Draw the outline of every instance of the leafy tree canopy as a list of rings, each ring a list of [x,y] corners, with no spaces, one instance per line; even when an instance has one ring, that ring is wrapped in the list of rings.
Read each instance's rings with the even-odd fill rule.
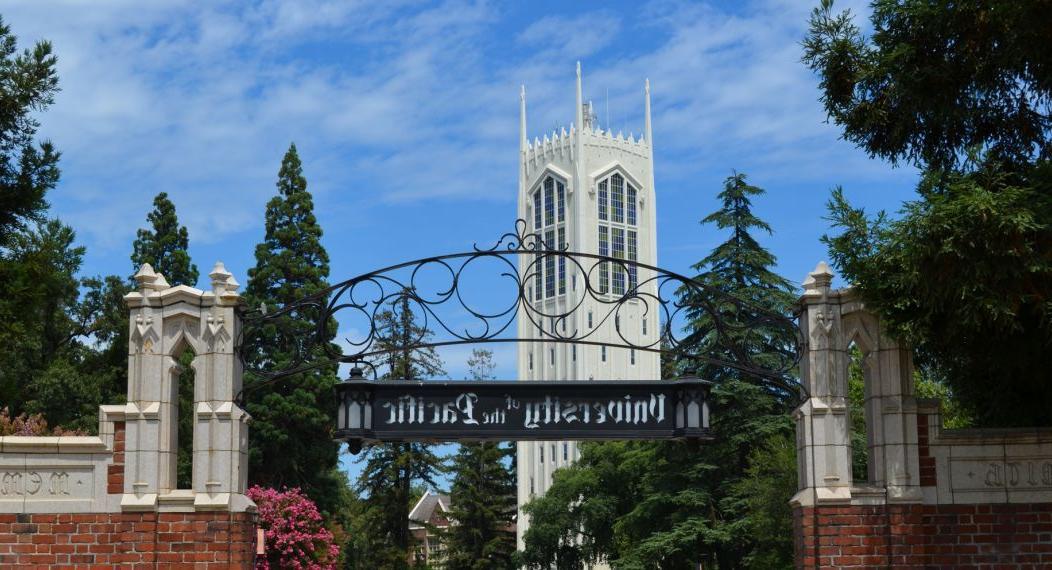
[[[834,14],[831,1],[825,0],[812,14],[803,60],[820,76],[822,98],[830,117],[843,128],[844,137],[880,158],[911,163],[922,169],[917,199],[906,203],[897,220],[852,207],[838,189],[828,205],[836,234],[823,237],[834,263],[882,319],[891,334],[912,346],[927,377],[940,378],[979,425],[1050,425],[1052,419],[1052,257],[1052,57],[1044,47],[1052,19],[1047,3],[1037,0],[971,3],[878,0],[873,3],[872,37],[865,37],[848,12]]]
[[[940,170],[954,169],[967,161],[969,151],[981,151],[999,163],[1024,166],[1037,158],[1052,159],[1052,56],[1047,48],[1052,13],[1046,0],[1032,0],[955,2],[948,0],[876,0],[872,2],[872,35],[867,38],[848,12],[834,13],[832,0],[824,0],[812,13],[810,31],[804,41],[804,62],[819,75],[822,101],[830,118],[843,127],[844,137],[874,156]]]

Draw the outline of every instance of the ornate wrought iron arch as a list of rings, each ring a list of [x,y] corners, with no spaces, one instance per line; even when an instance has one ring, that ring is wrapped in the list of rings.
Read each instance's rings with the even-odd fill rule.
[[[680,274],[662,268],[616,257],[574,251],[546,242],[541,235],[527,231],[527,221],[518,218],[515,231],[503,234],[491,248],[474,247],[471,251],[428,257],[396,264],[340,282],[275,310],[265,306],[245,309],[238,350],[246,371],[261,379],[247,389],[252,390],[308,370],[345,363],[370,369],[375,377],[382,360],[393,353],[449,346],[500,343],[558,343],[630,349],[659,354],[699,366],[709,365],[735,370],[768,386],[803,399],[807,396],[794,374],[799,359],[801,342],[797,325],[792,317],[771,311]],[[480,310],[464,296],[464,276],[483,261],[497,263],[499,277],[514,292],[495,310]],[[533,299],[534,283],[549,260],[565,260],[568,270],[582,278],[565,291],[566,304],[562,309],[549,309]],[[402,299],[412,304],[422,321],[420,334],[395,345],[380,342],[379,313]],[[630,304],[639,304],[643,315],[656,315],[656,332],[643,342],[631,341],[617,325],[615,342],[598,338],[597,332],[610,320],[618,322],[622,309]],[[332,342],[336,315],[353,315],[366,324],[358,338],[345,338],[344,349]],[[776,351],[753,355],[740,341],[752,331],[774,331],[781,342]],[[604,266],[638,276],[627,281],[623,295],[599,288],[597,274]],[[571,319],[589,299],[606,311],[593,317],[592,327],[573,328]],[[689,310],[709,315],[707,330],[682,331],[682,319]],[[444,285],[426,294],[418,282],[423,273],[436,270],[445,277]],[[277,343],[290,358],[280,366],[268,361],[267,349]],[[516,333],[516,318],[526,318],[536,335],[522,338]]]

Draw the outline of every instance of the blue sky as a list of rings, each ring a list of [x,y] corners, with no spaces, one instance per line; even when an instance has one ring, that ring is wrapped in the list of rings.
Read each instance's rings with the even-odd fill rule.
[[[841,184],[854,204],[895,211],[912,195],[917,172],[871,159],[840,138],[837,126],[825,123],[815,78],[799,61],[808,14],[817,1],[761,0],[746,2],[460,2],[272,0],[250,2],[8,1],[0,11],[23,45],[50,38],[58,57],[62,91],[43,117],[41,132],[62,151],[62,182],[49,196],[53,214],[74,227],[87,252],[84,274],[130,274],[130,245],[157,192],[168,191],[191,235],[191,255],[204,275],[218,259],[244,284],[283,153],[293,140],[299,148],[331,258],[333,280],[347,278],[400,260],[464,250],[511,229],[516,212],[519,84],[528,89],[530,139],[570,123],[574,112],[574,64],[583,62],[585,98],[593,100],[600,122],[627,133],[642,131],[643,80],[652,82],[660,266],[684,272],[723,238],[697,221],[712,211],[723,180],[735,168],[769,192],[754,204],[775,235],[761,240],[778,256],[780,272],[798,283],[827,253],[818,238],[828,230],[824,206],[831,188]],[[465,352],[446,354],[451,377],[463,377]],[[511,376],[515,364],[500,351],[500,375]],[[837,3],[865,16],[865,4]]]

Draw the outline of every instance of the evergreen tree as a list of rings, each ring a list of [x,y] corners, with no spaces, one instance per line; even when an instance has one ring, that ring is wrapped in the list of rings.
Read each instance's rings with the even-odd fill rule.
[[[59,178],[58,160],[60,156],[49,141],[38,144],[33,140],[40,125],[36,115],[51,105],[58,90],[57,59],[51,52],[51,43],[43,41],[17,55],[17,39],[0,17],[0,142],[0,252],[1,259],[13,233],[27,228],[27,222],[43,220],[47,208],[46,193],[55,187]],[[7,296],[5,288],[0,284],[0,292]]]
[[[192,287],[196,285],[199,275],[197,267],[191,261],[188,248],[189,244],[188,229],[179,224],[174,204],[169,199],[166,193],[161,192],[154,199],[154,209],[146,216],[153,229],[139,229],[134,243],[131,257],[134,273],[145,263],[149,263],[155,271],[163,275],[171,285],[187,285]]]
[[[155,208],[146,216],[151,228],[138,230],[136,239],[133,243],[131,259],[134,273],[144,264],[148,263],[172,285],[182,285],[195,286],[199,276],[198,269],[191,261],[188,249],[189,239],[187,228],[179,224],[174,204],[170,200],[165,192],[157,194],[153,202]],[[194,372],[191,365],[195,356],[189,348],[178,357],[181,370],[178,381],[177,458],[177,488],[187,489],[192,487],[193,439],[194,419]],[[114,341],[127,344],[127,334],[114,333]],[[121,330],[127,331],[126,323],[121,325]]]
[[[247,410],[253,418],[249,445],[250,483],[273,488],[298,487],[314,501],[322,512],[330,517],[339,508],[346,479],[337,469],[338,445],[331,440],[332,422],[337,410],[332,391],[337,379],[335,366],[320,366],[260,387],[261,378],[246,373]],[[328,287],[329,258],[321,243],[322,230],[314,215],[313,204],[295,145],[291,145],[282,161],[277,183],[278,194],[267,203],[264,241],[255,248],[256,265],[250,271],[245,296],[248,306],[279,308],[303,297],[321,292]],[[291,365],[299,353],[307,358],[319,357],[321,348],[312,342],[317,314],[308,309],[296,315],[271,324],[248,346],[249,367],[281,369]],[[327,341],[335,337],[336,323],[329,323]]]
[[[578,568],[605,558],[613,565],[628,568],[694,569],[701,560],[714,561],[719,568],[740,567],[747,559],[776,567],[792,564],[791,523],[786,505],[795,486],[795,462],[769,452],[772,441],[792,441],[791,395],[781,388],[764,385],[736,370],[687,360],[677,367],[695,369],[700,377],[713,381],[713,443],[703,447],[687,442],[629,442],[584,445],[578,463],[557,473],[550,491],[526,507],[531,520],[525,557],[530,567]],[[776,259],[752,237],[756,230],[769,233],[771,228],[752,213],[751,198],[763,191],[746,183],[744,174],[729,176],[720,195],[722,207],[702,221],[728,231],[731,236],[694,267],[700,273],[694,279],[712,290],[728,294],[766,311],[787,315],[795,297],[788,281],[771,271]],[[716,314],[723,324],[724,336],[714,337],[713,313],[696,309],[688,311],[686,344],[709,346],[714,354],[730,361],[743,352],[754,362],[767,362],[791,346],[794,332],[771,325],[742,326],[753,322],[756,312],[733,303],[717,302]],[[683,288],[680,302],[696,308],[701,301],[693,289]],[[751,493],[762,489],[768,501],[751,500]]]
[[[502,442],[462,443],[452,462],[453,479],[451,491],[451,507],[450,518],[453,523],[447,534],[445,567],[450,570],[501,570],[514,568],[512,557],[515,551],[515,535],[510,530],[516,515],[515,473],[509,469],[514,448]],[[492,350],[475,349],[468,361],[471,380],[492,380],[494,366]]]
[[[358,492],[367,496],[359,530],[362,553],[357,557],[364,568],[407,568],[410,546],[409,515],[414,484],[422,484],[432,488],[437,488],[436,477],[443,469],[441,458],[435,454],[431,445],[414,442],[375,445],[364,453],[365,466],[357,484]],[[412,291],[404,291],[393,299],[389,308],[377,315],[377,349],[386,353],[381,366],[387,367],[382,378],[398,380],[423,379],[445,374],[441,360],[433,348],[413,348],[431,337],[431,333],[417,324],[412,307]]]

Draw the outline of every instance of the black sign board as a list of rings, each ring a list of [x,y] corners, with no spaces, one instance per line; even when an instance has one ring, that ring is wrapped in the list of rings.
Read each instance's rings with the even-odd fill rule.
[[[698,379],[682,379],[671,381],[456,381],[377,381],[353,380],[339,384],[335,389],[340,403],[335,438],[349,443],[354,452],[364,443],[395,441],[549,440],[709,439],[709,383]]]

